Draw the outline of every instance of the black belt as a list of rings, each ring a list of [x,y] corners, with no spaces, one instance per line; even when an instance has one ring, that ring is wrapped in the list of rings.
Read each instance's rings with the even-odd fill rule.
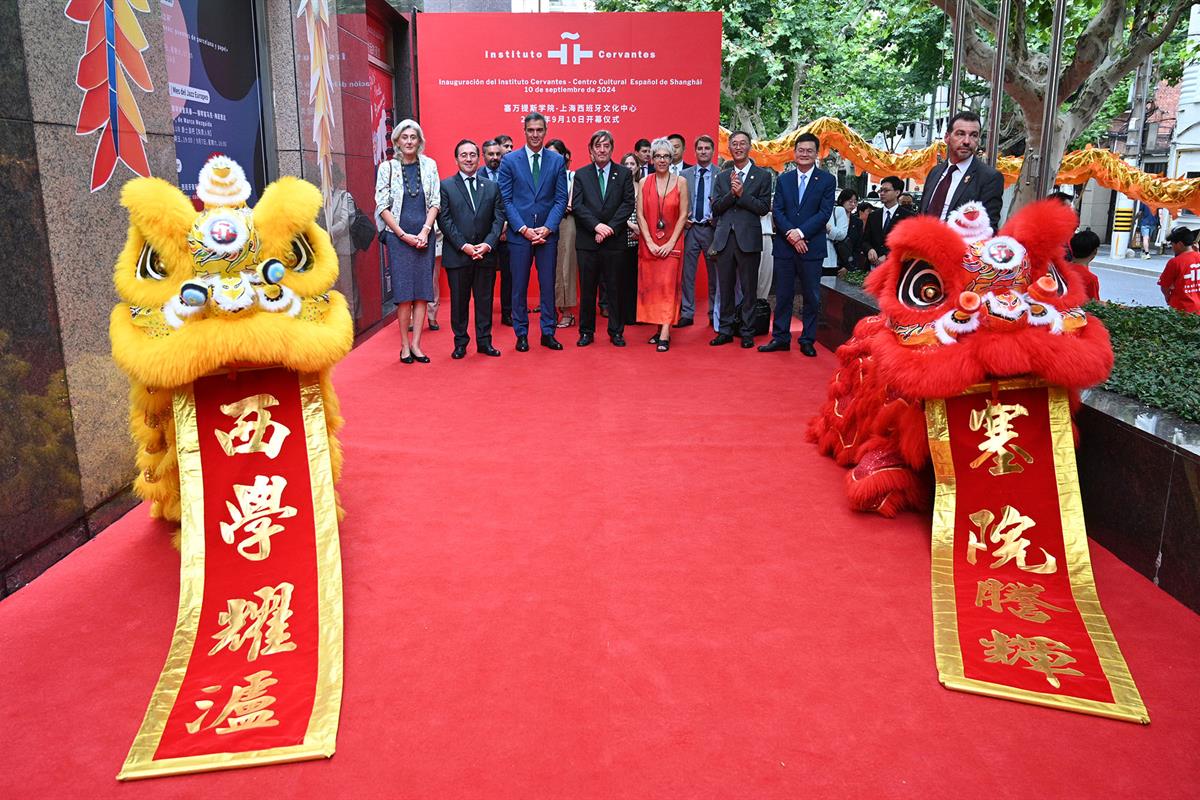
[[[702,222],[692,222],[692,226],[712,227],[714,224],[710,221],[706,221]]]

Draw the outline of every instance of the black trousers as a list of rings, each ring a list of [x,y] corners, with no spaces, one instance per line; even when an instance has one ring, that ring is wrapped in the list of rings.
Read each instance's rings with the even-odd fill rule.
[[[512,305],[512,276],[510,268],[508,245],[507,241],[498,241],[496,251],[500,280],[500,300],[502,317],[511,317]]]
[[[638,284],[638,247],[627,247],[623,254],[615,283],[619,285],[620,302],[615,304],[610,301],[609,310],[610,316],[618,312],[623,323],[627,325],[636,324]]]
[[[757,283],[761,251],[745,252],[738,246],[736,238],[731,232],[724,249],[719,253],[717,263],[719,318],[718,332],[732,336],[734,320],[740,314],[740,328],[744,336],[752,336],[754,308],[757,297]],[[742,302],[739,309],[735,299],[735,283],[741,286]]]
[[[618,277],[623,261],[626,257],[624,250],[585,250],[576,248],[578,262],[580,295],[579,324],[580,333],[594,334],[596,327],[597,285],[602,279],[607,287],[607,301],[609,305],[608,334],[614,336],[623,333],[624,323],[619,313],[613,313],[612,309],[620,308],[622,287]]]
[[[473,263],[462,267],[445,269],[450,292],[451,325],[455,347],[465,347],[469,344],[468,325],[471,300],[474,299],[475,311],[475,332],[477,349],[491,344],[493,296],[496,276],[496,269],[493,262],[488,264]]]

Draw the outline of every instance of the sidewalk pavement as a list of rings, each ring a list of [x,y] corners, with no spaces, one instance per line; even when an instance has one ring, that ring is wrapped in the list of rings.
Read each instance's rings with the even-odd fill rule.
[[[1115,258],[1109,255],[1110,249],[1109,245],[1101,245],[1100,252],[1092,262],[1092,267],[1101,267],[1137,275],[1144,275],[1158,278],[1162,272],[1171,255],[1153,255],[1148,259],[1143,259],[1138,251],[1132,257],[1120,258]]]

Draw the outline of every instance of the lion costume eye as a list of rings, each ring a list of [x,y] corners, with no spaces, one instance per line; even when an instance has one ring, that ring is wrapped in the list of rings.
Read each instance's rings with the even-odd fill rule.
[[[139,254],[136,265],[136,275],[138,279],[159,281],[167,279],[166,269],[158,255],[147,241],[143,246]]]
[[[1056,284],[1056,294],[1060,296],[1065,295],[1068,290],[1065,279],[1057,269],[1053,263],[1049,267],[1048,273],[1054,280]]]
[[[904,262],[897,285],[897,295],[899,300],[906,305],[916,308],[927,308],[939,304],[946,297],[941,279],[935,268],[927,262],[917,259]]]
[[[302,233],[292,241],[292,252],[287,261],[287,265],[292,271],[300,273],[305,272],[312,268],[314,260],[314,253],[311,245]]]

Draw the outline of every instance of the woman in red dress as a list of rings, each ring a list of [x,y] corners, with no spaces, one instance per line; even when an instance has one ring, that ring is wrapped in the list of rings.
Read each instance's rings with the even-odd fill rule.
[[[660,353],[669,350],[671,325],[678,320],[681,301],[681,286],[683,233],[686,214],[680,210],[688,208],[687,182],[670,172],[673,155],[672,142],[660,137],[651,144],[651,162],[655,171],[643,181],[637,196],[637,216],[641,239],[639,253],[637,316],[639,321],[659,325],[661,329],[649,340]]]

